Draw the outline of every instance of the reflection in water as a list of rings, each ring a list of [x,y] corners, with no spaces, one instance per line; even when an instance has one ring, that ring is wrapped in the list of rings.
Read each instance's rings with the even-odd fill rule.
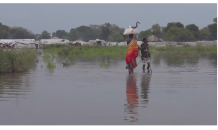
[[[138,120],[138,94],[136,84],[136,79],[134,75],[129,75],[127,76],[126,87],[126,92],[127,104],[125,104],[125,111],[123,112],[127,113],[127,117],[126,115],[125,120],[127,120],[131,122],[134,122]]]
[[[144,73],[141,79],[141,91],[142,105],[144,105],[145,108],[149,100],[148,99],[148,94],[151,78],[151,74],[150,73],[146,73],[145,75]]]
[[[211,65],[215,68],[217,68],[217,53],[209,53],[208,55],[208,59],[210,59],[210,61]]]
[[[175,67],[185,67],[183,66],[187,64],[191,65],[195,65],[199,63],[199,54],[192,52],[193,53],[188,52],[190,53],[186,52],[185,54],[185,52],[181,53],[173,52],[169,52],[167,53],[163,53],[161,54],[162,56],[163,61],[166,63],[167,63],[168,66]]]
[[[163,53],[159,54],[155,54],[151,56],[153,57],[150,59],[152,59],[152,63],[156,65],[160,65],[161,58],[161,54]]]
[[[126,85],[126,98],[127,104],[125,104],[125,111],[126,115],[124,119],[125,120],[131,122],[137,122],[138,118],[138,115],[140,115],[138,111],[138,107],[146,108],[144,107],[146,107],[149,100],[148,99],[148,94],[151,78],[151,73],[146,73],[142,75],[140,87],[141,86],[140,94],[138,92],[136,79],[135,75],[129,75],[127,76]],[[140,97],[138,96],[140,95]]]
[[[0,101],[8,101],[13,98],[19,99],[18,98],[26,97],[25,96],[29,91],[30,93],[30,82],[29,77],[23,73],[10,73],[6,74],[0,75]]]

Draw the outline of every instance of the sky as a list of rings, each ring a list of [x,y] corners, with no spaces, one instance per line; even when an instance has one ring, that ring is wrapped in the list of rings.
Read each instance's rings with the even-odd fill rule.
[[[137,29],[139,31],[143,31],[151,28],[153,24],[158,24],[163,27],[167,26],[167,23],[172,22],[181,22],[185,26],[191,24],[197,25],[200,29],[208,25],[213,23],[213,19],[217,17],[217,3],[203,3],[199,4],[195,3],[154,3],[100,3],[55,3],[31,3],[27,4],[23,3],[0,3],[0,22],[4,25],[11,27],[17,26],[26,28],[31,31],[35,34],[38,34],[45,30],[50,33],[54,32],[58,30],[64,30],[68,32],[73,28],[76,28],[80,26],[89,26],[90,24],[94,24],[101,25],[108,22],[112,24],[115,24],[122,28],[126,28],[129,26],[134,26],[138,20],[140,23]]]

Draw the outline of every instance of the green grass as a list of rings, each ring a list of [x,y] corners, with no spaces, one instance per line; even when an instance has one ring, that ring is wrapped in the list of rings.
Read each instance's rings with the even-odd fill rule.
[[[26,71],[27,70],[32,67],[32,66],[36,64],[37,54],[35,50],[25,48],[21,49],[18,49],[4,50],[0,48],[0,73],[18,72]]]
[[[104,59],[100,61],[100,66],[103,66],[108,67],[111,61],[107,58],[110,58],[120,60],[124,60],[127,48],[126,46],[90,46],[77,46],[61,45],[55,44],[57,45],[49,45],[43,46],[44,52],[45,52],[53,56],[55,55],[59,59],[58,61],[64,65],[69,65],[74,64],[77,59],[91,60],[98,59]],[[216,53],[217,51],[217,46],[203,46],[199,45],[197,46],[193,46],[173,47],[157,47],[149,46],[151,55],[154,55],[162,53],[169,53],[169,54],[172,58],[187,57],[191,59],[192,58],[197,58],[201,55],[210,52]],[[140,55],[140,49],[139,51],[139,57]]]
[[[125,59],[125,56],[127,47],[111,46],[113,47],[97,46],[91,46],[93,47],[85,46],[71,46],[61,45],[61,47],[57,45],[47,45],[43,47],[45,53],[51,54],[52,55],[56,55],[59,62],[62,63],[64,64],[62,65],[69,65],[74,64],[77,59],[92,60],[106,57],[110,57],[114,59]],[[103,60],[105,61],[100,61],[100,65],[103,66],[109,66],[109,62],[108,59]]]
[[[45,51],[43,52],[44,56],[43,57],[45,64],[46,62],[47,68],[52,69],[54,69],[56,67],[54,61],[54,56],[55,58],[54,54],[55,56],[54,52],[52,52],[49,50]]]
[[[202,52],[217,52],[217,46],[206,46],[199,45],[195,46],[186,46],[178,47],[174,46],[170,47],[157,47],[149,46],[150,48],[150,53],[155,52],[155,53],[158,52],[169,52],[173,51],[182,52],[187,52],[192,51],[197,53]]]
[[[103,57],[101,62],[100,63],[101,68],[102,67],[106,67],[106,68],[110,65],[109,61],[107,57]]]

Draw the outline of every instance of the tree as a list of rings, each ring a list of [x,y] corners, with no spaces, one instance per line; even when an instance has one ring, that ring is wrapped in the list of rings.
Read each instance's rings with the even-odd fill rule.
[[[36,40],[40,40],[40,34],[35,34],[35,38]]]
[[[139,38],[137,39],[142,40],[143,38],[147,38],[152,35],[152,33],[150,29],[147,30],[143,31],[142,30],[139,34]]]
[[[64,30],[58,30],[55,32],[55,36],[61,38],[68,36],[68,32],[67,32]]]
[[[160,30],[161,30],[159,38],[163,39],[164,38],[165,32],[164,31],[165,27],[161,27]]]
[[[77,30],[75,29],[71,29],[68,37],[69,37],[69,40],[74,41],[78,39],[79,38],[79,34]]]
[[[215,24],[211,24],[207,26],[208,29],[210,33],[210,40],[217,40],[218,38],[218,24],[214,23]]]
[[[191,31],[195,38],[196,39],[198,39],[199,35],[199,30],[198,26],[197,26],[194,24],[190,24],[185,27],[185,28]]]
[[[209,38],[210,33],[209,32],[207,28],[206,27],[202,28],[199,32],[199,40],[208,40]]]
[[[191,41],[195,41],[194,35],[188,30],[189,29],[174,27],[174,26],[170,28],[166,34],[165,37],[166,40],[181,42]]]
[[[108,38],[108,40],[116,42],[122,42],[123,41],[123,37],[122,34],[117,31],[112,31],[114,32],[111,32]]]
[[[183,24],[179,22],[175,22],[174,25],[175,26],[179,28],[184,28],[184,25]]]
[[[76,29],[78,33],[78,38],[82,40],[87,41],[91,39],[96,39],[97,37],[96,36],[96,32],[91,29],[90,27],[86,26],[79,26],[81,27],[77,27]]]
[[[217,17],[212,20],[216,23],[218,23],[218,17]]]
[[[0,40],[3,36],[3,27],[1,22],[0,25]]]
[[[15,39],[35,39],[35,35],[29,30],[21,27],[14,27],[10,29],[10,33],[12,38]]]
[[[52,37],[56,37],[56,33],[54,31],[52,34]]]
[[[51,38],[50,33],[48,33],[45,29],[41,34],[39,39],[50,39]]]
[[[158,37],[162,36],[161,35],[161,28],[159,24],[154,24],[151,29],[152,33],[152,35],[154,35]]]
[[[168,30],[173,26],[175,25],[173,24],[175,23],[171,22],[169,23],[168,23],[166,27],[163,29],[166,34]]]
[[[108,40],[108,37],[112,30],[111,24],[110,23],[106,23],[102,25],[101,28],[100,38],[106,41]]]
[[[169,22],[171,23],[168,23],[166,27],[165,27],[163,31],[165,32],[163,33],[167,33],[170,28],[174,26],[180,28],[184,28],[184,25],[183,24],[179,22],[174,22],[176,23],[173,22]]]

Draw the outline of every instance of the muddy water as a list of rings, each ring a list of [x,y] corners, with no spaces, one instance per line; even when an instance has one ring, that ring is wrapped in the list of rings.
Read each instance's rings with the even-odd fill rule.
[[[24,73],[14,74],[0,74],[0,125],[217,125],[217,54],[209,54],[200,58],[188,59],[176,58],[174,59],[168,55],[153,55],[151,65],[152,73],[142,73],[142,63],[136,68],[134,75],[129,75],[125,67],[125,61],[110,61],[110,67],[100,67],[99,62],[91,62],[77,61],[73,66],[64,67],[57,63],[55,70],[48,70],[40,58],[36,68]],[[137,62],[140,61],[138,57]]]

